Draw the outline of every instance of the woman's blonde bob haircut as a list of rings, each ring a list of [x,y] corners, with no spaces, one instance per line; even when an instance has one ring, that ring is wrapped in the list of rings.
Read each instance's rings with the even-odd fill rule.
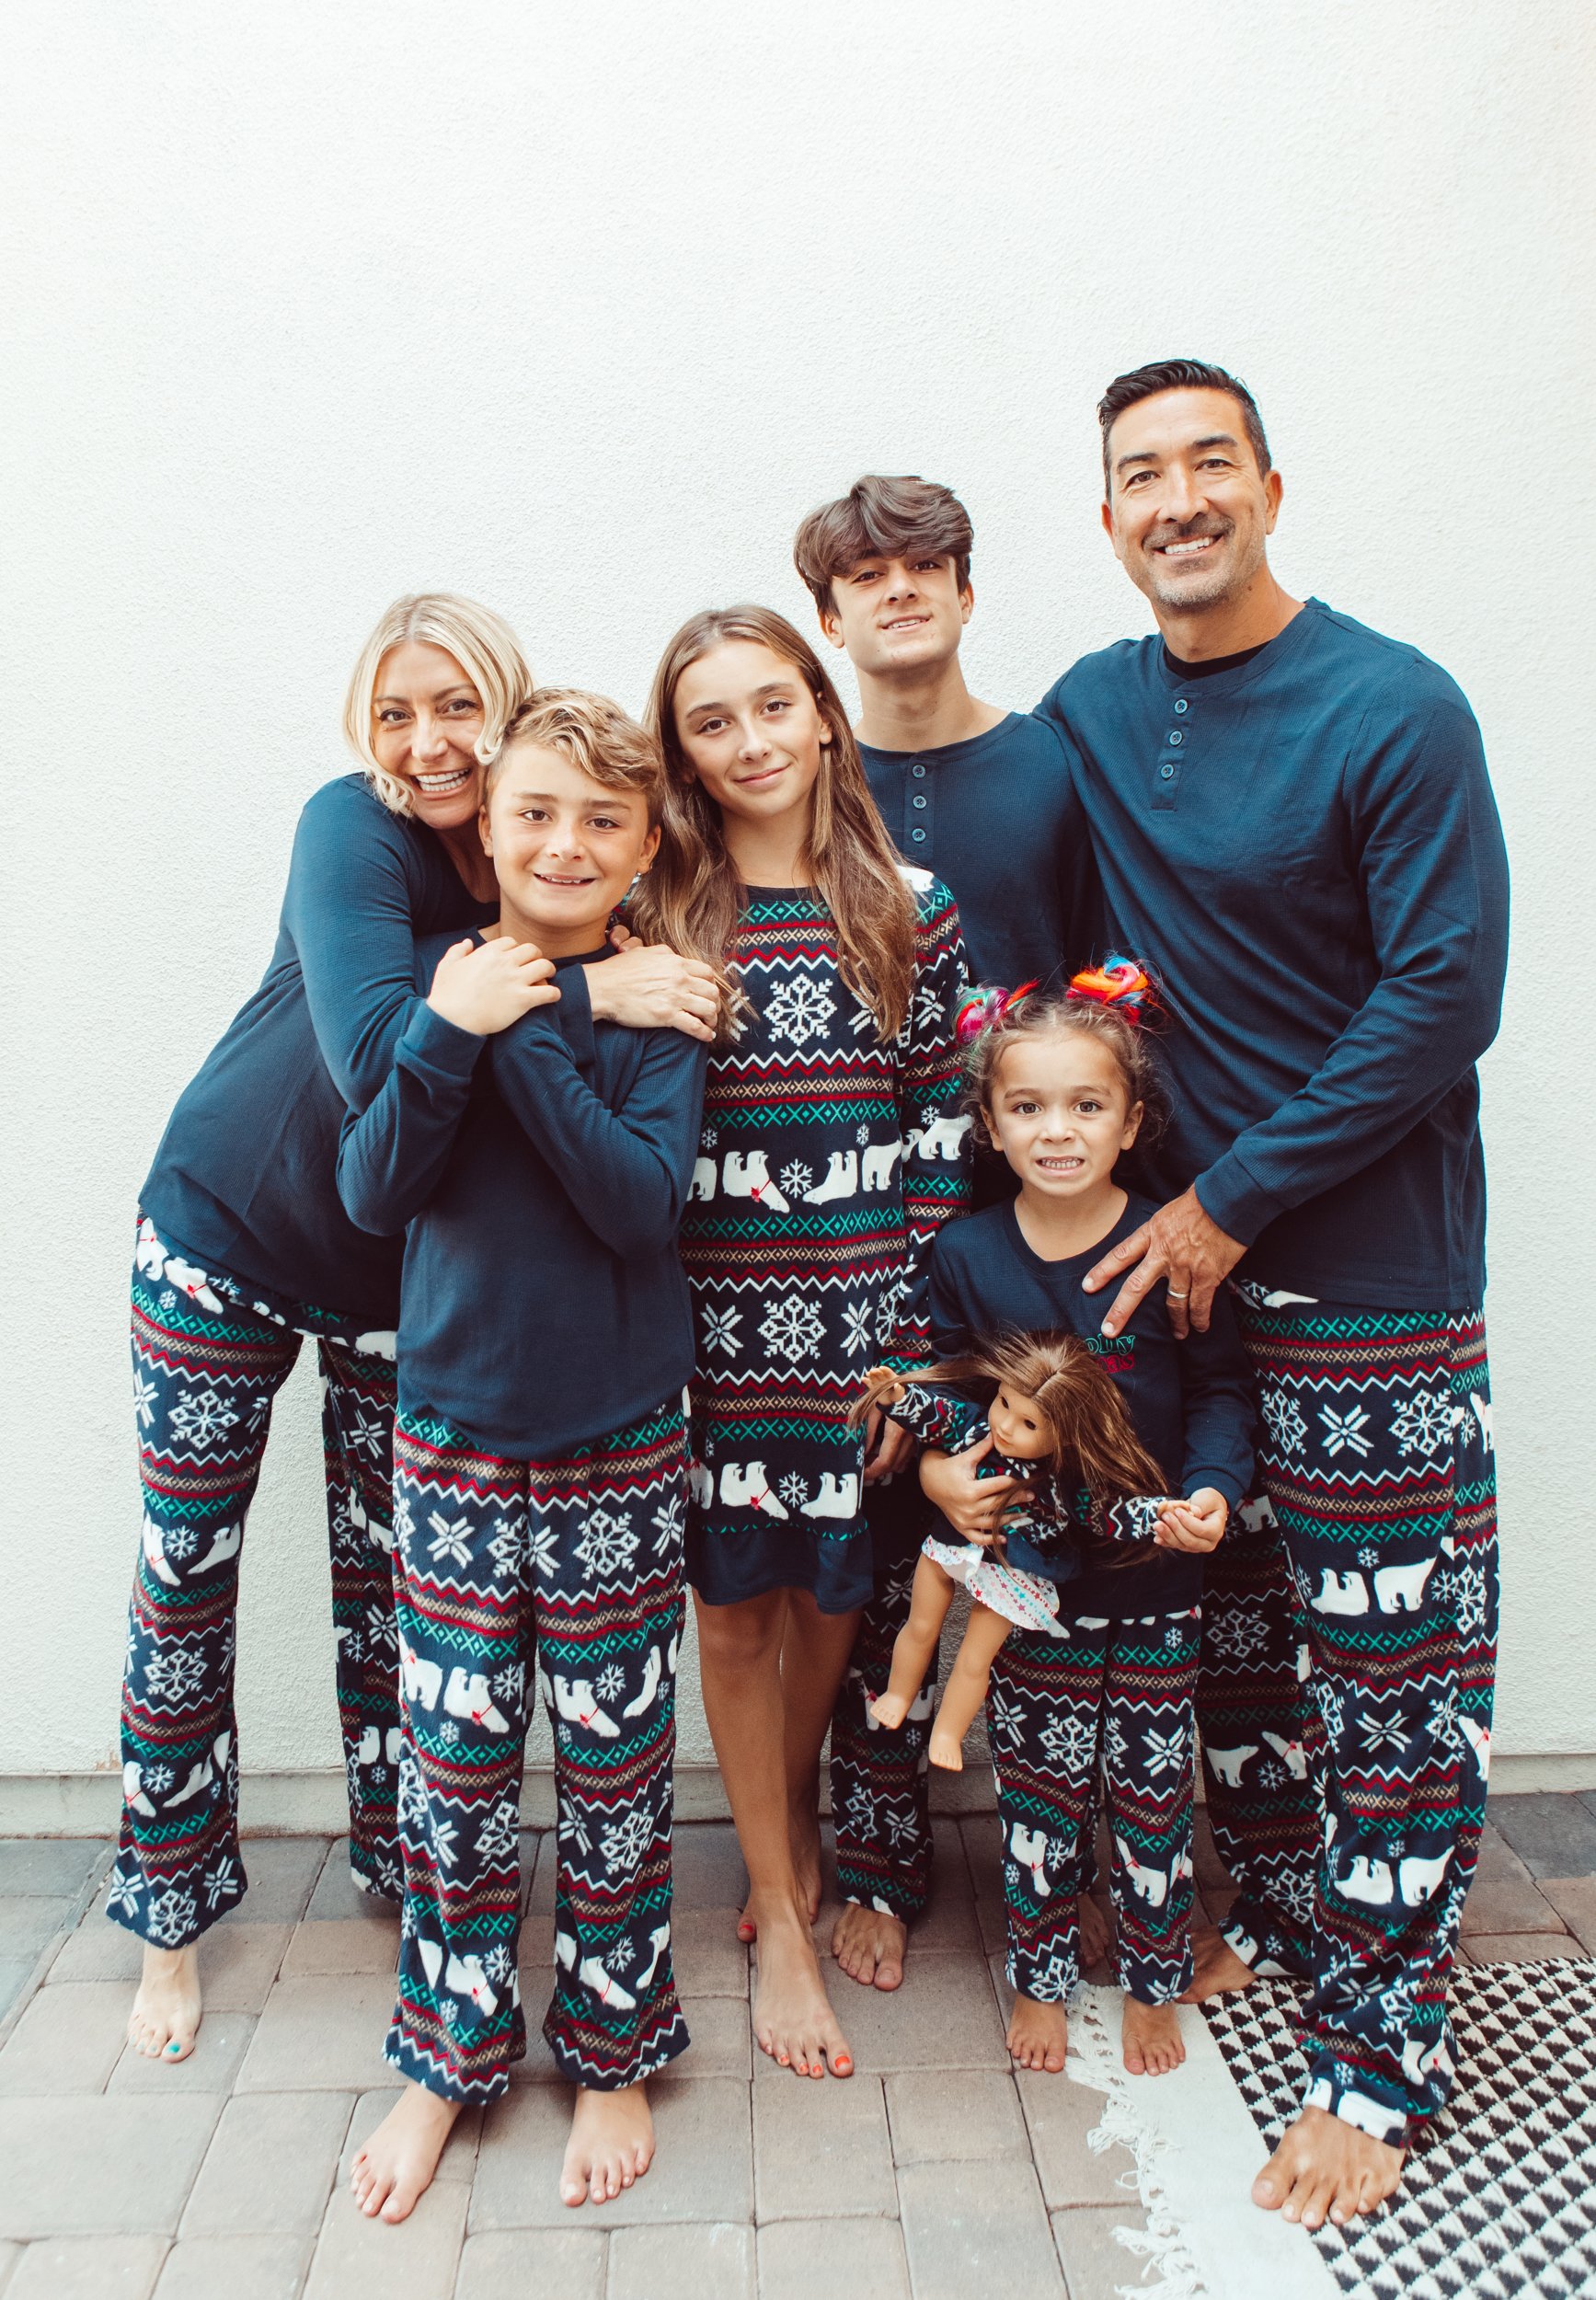
[[[382,661],[394,648],[411,641],[432,645],[453,656],[477,688],[483,705],[483,728],[475,751],[484,764],[499,750],[506,722],[533,692],[533,676],[513,629],[492,610],[459,594],[435,593],[401,596],[381,616],[356,661],[344,705],[343,732],[374,792],[393,812],[405,816],[413,811],[408,787],[382,768],[372,743],[373,700]]]

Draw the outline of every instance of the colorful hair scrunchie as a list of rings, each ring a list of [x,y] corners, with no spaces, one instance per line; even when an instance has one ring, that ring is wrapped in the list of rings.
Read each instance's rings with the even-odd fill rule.
[[[1010,991],[995,986],[975,986],[967,993],[955,1010],[954,1029],[956,1043],[966,1046],[983,1031],[996,1026],[1009,1010],[1038,986],[1033,979]]]
[[[1073,976],[1066,993],[1067,998],[1110,1007],[1134,1027],[1142,1024],[1158,1004],[1152,981],[1137,961],[1120,954],[1110,954],[1100,968],[1089,969]]]

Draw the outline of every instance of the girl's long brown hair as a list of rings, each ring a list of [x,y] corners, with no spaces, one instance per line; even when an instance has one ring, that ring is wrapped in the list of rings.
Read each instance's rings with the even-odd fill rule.
[[[745,641],[766,647],[799,673],[830,732],[816,783],[807,859],[812,880],[836,927],[843,976],[872,1013],[883,1040],[897,1037],[908,1016],[914,952],[915,912],[906,881],[866,780],[858,749],[839,696],[813,649],[782,615],[755,604],[700,613],[682,627],[664,650],[653,682],[647,718],[661,746],[669,776],[660,848],[652,869],[628,905],[627,923],[639,936],[704,960],[723,976],[743,890],[727,851],[720,811],[693,775],[677,730],[673,701],[687,667],[726,642]]]

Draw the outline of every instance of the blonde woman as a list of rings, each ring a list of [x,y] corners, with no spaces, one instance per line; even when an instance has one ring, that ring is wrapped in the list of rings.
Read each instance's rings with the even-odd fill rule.
[[[476,828],[485,763],[534,683],[515,635],[497,615],[465,598],[434,593],[396,601],[365,643],[350,684],[343,727],[361,770],[322,786],[304,806],[295,838],[277,946],[264,978],[178,1102],[142,1194],[133,1272],[132,1341],[144,1524],[132,1604],[122,1717],[124,1812],[107,1910],[146,1943],[129,2036],[144,2053],[176,2062],[190,2053],[202,2010],[194,1942],[243,1897],[233,1673],[239,1549],[277,1393],[307,1337],[320,1356],[339,1702],[350,1800],[350,1870],[359,1888],[396,1899],[402,1884],[395,1812],[398,1721],[389,1509],[400,1241],[361,1233],[341,1208],[334,1171],[346,1104],[361,1110],[382,1087],[415,999],[413,937],[486,926],[498,916],[498,889]],[[708,1037],[717,1005],[709,971],[639,947],[592,971],[593,1013]],[[551,971],[539,958],[496,939],[468,963],[538,980]]]

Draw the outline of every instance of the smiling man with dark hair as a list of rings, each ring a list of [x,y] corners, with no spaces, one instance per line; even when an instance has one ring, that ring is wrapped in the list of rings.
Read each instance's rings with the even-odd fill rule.
[[[1039,707],[1064,741],[1101,875],[1108,937],[1160,978],[1176,1118],[1158,1151],[1161,1211],[1099,1262],[1087,1285],[1111,1288],[1103,1330],[1119,1334],[1145,1294],[1162,1284],[1177,1330],[1205,1329],[1216,1288],[1231,1283],[1261,1393],[1259,1461],[1274,1517],[1215,1553],[1207,1587],[1200,1711],[1215,1833],[1243,1887],[1224,1934],[1199,1960],[1198,1995],[1286,1969],[1310,1974],[1305,2108],[1254,2187],[1255,2201],[1311,2226],[1366,2212],[1395,2189],[1409,2130],[1446,2099],[1452,2066],[1444,2001],[1484,1815],[1497,1616],[1494,1469],[1483,1319],[1485,1197],[1475,1064],[1497,1029],[1507,946],[1506,858],[1475,720],[1457,685],[1422,654],[1277,582],[1267,558],[1283,492],[1251,393],[1223,368],[1180,360],[1117,377],[1101,401],[1107,534],[1159,629],[1083,659]],[[1292,1710],[1300,1656],[1321,1724]],[[1322,1851],[1315,1800],[1321,1746],[1325,1801]]]

